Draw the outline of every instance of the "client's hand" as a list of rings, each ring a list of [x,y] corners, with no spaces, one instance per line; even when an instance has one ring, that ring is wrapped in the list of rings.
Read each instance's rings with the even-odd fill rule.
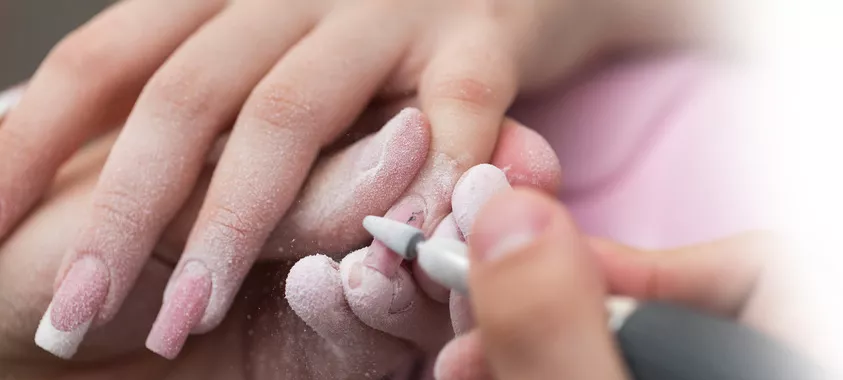
[[[293,209],[275,230],[274,239],[264,247],[264,259],[249,277],[231,313],[219,330],[193,338],[176,361],[166,361],[144,350],[144,340],[161,302],[161,293],[173,269],[206,190],[215,157],[210,158],[209,165],[191,199],[167,229],[124,307],[113,322],[91,331],[73,361],[62,361],[36,348],[31,341],[38,323],[53,293],[53,278],[66,247],[71,244],[78,225],[78,216],[87,205],[99,171],[112,144],[114,135],[98,140],[65,165],[48,196],[0,246],[0,377],[49,378],[213,378],[227,379],[250,378],[368,378],[386,375],[417,352],[394,338],[389,345],[352,346],[341,335],[334,340],[316,334],[290,310],[283,296],[284,283],[290,264],[283,259],[295,259],[307,253],[324,252],[336,257],[367,242],[367,236],[360,223],[365,214],[384,214],[416,176],[425,161],[429,140],[428,125],[404,127],[392,124],[377,134],[321,158]],[[521,151],[548,151],[550,147],[526,128],[510,123],[504,126],[495,157],[508,157],[513,173],[534,182],[546,180],[522,158]],[[176,352],[181,346],[186,332],[178,330],[195,313],[187,308],[169,314],[182,317],[167,322],[176,331],[162,331],[167,344],[161,351]],[[190,291],[208,291],[192,272],[186,287],[176,287],[169,297],[179,297]],[[73,287],[75,294],[84,298],[90,289]],[[56,347],[65,347],[68,342],[56,341]],[[86,313],[84,307],[71,312]]]

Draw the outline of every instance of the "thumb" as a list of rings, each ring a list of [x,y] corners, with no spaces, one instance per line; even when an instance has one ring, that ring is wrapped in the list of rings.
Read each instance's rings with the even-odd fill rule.
[[[608,328],[604,300],[604,286],[596,264],[567,213],[562,206],[547,196],[531,190],[518,190],[494,196],[478,215],[471,244],[471,262],[470,285],[474,312],[487,358],[496,379],[600,379],[615,380],[625,378],[623,366]]]

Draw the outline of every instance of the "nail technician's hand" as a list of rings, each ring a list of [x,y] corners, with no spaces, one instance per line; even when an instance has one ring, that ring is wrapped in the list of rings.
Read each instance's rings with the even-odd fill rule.
[[[242,281],[274,227],[289,210],[320,150],[339,136],[374,98],[416,97],[432,125],[431,157],[418,180],[390,214],[417,213],[417,221],[428,233],[446,216],[453,184],[468,167],[490,160],[504,113],[518,90],[533,89],[562,77],[585,60],[628,37],[637,27],[659,24],[647,16],[641,26],[631,21],[626,5],[609,0],[403,1],[123,0],[60,42],[39,68],[18,108],[5,120],[0,135],[0,236],[6,234],[48,187],[57,168],[83,143],[129,116],[104,168],[88,211],[81,216],[82,234],[69,248],[55,283],[61,284],[76,263],[91,270],[84,286],[97,289],[98,296],[84,307],[94,313],[93,325],[100,325],[115,316],[162,232],[189,197],[215,139],[233,123],[233,130],[176,273],[190,263],[191,273],[206,273],[212,290],[167,306],[202,309],[190,330],[205,333],[221,322]],[[392,278],[398,263],[383,251],[371,257],[368,266]],[[422,123],[417,113],[403,113],[405,123]],[[662,8],[643,4],[642,9]]]
[[[625,369],[607,325],[604,301],[608,293],[682,304],[708,312],[735,318],[798,346],[805,342],[804,330],[792,328],[793,319],[787,316],[788,299],[775,291],[779,278],[770,277],[769,265],[779,259],[780,240],[762,233],[749,233],[710,243],[665,251],[645,252],[602,240],[585,238],[578,230],[562,205],[555,200],[529,190],[517,190],[496,196],[478,214],[471,243],[471,263],[470,282],[476,329],[451,341],[439,355],[436,370],[438,380],[539,379],[626,379]]]

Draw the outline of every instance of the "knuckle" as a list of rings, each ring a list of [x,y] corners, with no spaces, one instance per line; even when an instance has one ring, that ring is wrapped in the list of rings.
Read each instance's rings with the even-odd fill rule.
[[[113,33],[94,33],[84,28],[71,33],[55,46],[45,61],[45,66],[49,68],[60,72],[72,78],[83,79],[100,77],[114,70],[119,64],[117,59],[121,50],[119,43],[112,38]]]
[[[301,92],[288,85],[277,84],[258,87],[255,91],[251,100],[252,104],[248,112],[248,118],[267,125],[273,128],[285,130],[295,128],[307,131],[318,125],[318,116],[313,101]]]
[[[204,75],[201,67],[184,64],[176,64],[164,68],[155,75],[146,86],[144,96],[154,107],[166,113],[167,117],[185,120],[192,120],[201,116],[209,111],[213,94],[212,85]]]
[[[223,206],[216,206],[207,220],[207,227],[215,234],[217,234],[233,241],[243,241],[254,235],[256,231],[255,227],[251,224],[247,222],[244,216],[230,208]]]
[[[146,224],[146,220],[149,213],[140,200],[129,192],[122,189],[111,188],[98,192],[94,198],[92,204],[95,214],[100,215],[105,222],[112,224],[122,229],[139,231],[143,229]]]
[[[500,102],[491,85],[475,79],[469,78],[458,78],[454,79],[448,79],[435,83],[433,87],[433,97],[439,101],[456,103],[460,106],[479,111],[493,107]]]

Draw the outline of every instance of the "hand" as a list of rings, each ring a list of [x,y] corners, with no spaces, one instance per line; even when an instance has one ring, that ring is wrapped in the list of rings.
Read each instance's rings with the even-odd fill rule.
[[[128,0],[111,7],[61,42],[39,68],[18,108],[10,114],[0,134],[0,236],[5,235],[47,189],[60,165],[86,141],[128,118],[103,170],[89,209],[82,213],[80,235],[69,247],[55,283],[61,284],[77,261],[92,268],[85,286],[98,288],[99,295],[88,302],[93,325],[103,325],[117,314],[162,232],[189,197],[215,140],[233,123],[233,129],[176,272],[181,273],[187,262],[211,284],[211,290],[177,302],[168,297],[164,309],[195,307],[202,310],[188,330],[207,333],[222,321],[239,287],[274,227],[288,212],[320,150],[340,136],[374,98],[390,101],[409,96],[416,99],[432,122],[430,156],[422,173],[391,213],[417,212],[423,230],[430,232],[448,212],[450,192],[464,169],[491,159],[503,115],[518,90],[528,90],[560,78],[587,59],[626,38],[631,25],[625,7],[610,1],[400,1],[318,1]],[[391,278],[399,263],[382,249],[370,259],[370,266]],[[396,123],[425,124],[418,112],[405,112]]]
[[[604,379],[626,379],[625,365],[616,351],[607,323],[604,301],[608,293],[620,294],[646,300],[657,300],[686,305],[711,313],[732,317],[801,348],[805,348],[805,330],[792,328],[794,319],[787,315],[789,306],[781,305],[783,294],[776,291],[780,273],[771,271],[771,264],[777,261],[781,241],[763,233],[749,233],[701,245],[656,252],[645,252],[607,241],[583,237],[563,207],[556,201],[526,189],[495,196],[478,214],[471,243],[471,262],[470,285],[477,326],[474,330],[451,341],[440,354],[436,368],[436,378],[442,380],[585,378]]]
[[[294,260],[310,249],[341,257],[343,250],[359,247],[369,238],[360,223],[364,215],[383,214],[412,180],[421,167],[427,144],[427,128],[403,130],[392,127],[321,157],[293,211],[279,224],[272,236],[287,236],[263,246],[263,256],[274,260],[263,260],[247,279],[228,319],[212,333],[191,338],[179,359],[172,361],[158,359],[143,348],[143,343],[161,300],[160,295],[171,274],[207,189],[214,163],[212,156],[189,200],[163,234],[119,314],[108,324],[92,330],[71,363],[65,363],[34,347],[32,339],[38,317],[46,308],[52,294],[51,279],[60,264],[65,246],[73,240],[77,229],[76,217],[88,204],[100,169],[114,141],[114,134],[100,138],[78,154],[63,167],[47,197],[0,246],[0,298],[4,301],[0,314],[0,377],[9,374],[28,378],[95,377],[182,378],[187,376],[231,379],[248,372],[255,379],[273,378],[280,373],[297,378],[350,378],[386,375],[415,356],[415,349],[399,351],[390,359],[385,353],[395,348],[397,340],[360,354],[359,347],[348,347],[314,333],[289,308],[281,292],[290,263],[278,259]],[[514,167],[511,172],[528,182],[538,179],[549,180],[521,158],[521,150],[546,151],[550,147],[527,128],[510,123],[504,127],[496,157],[510,157],[510,161],[498,161]],[[385,159],[373,168],[357,166],[363,148],[382,153],[383,157],[401,157],[401,160]],[[321,202],[325,194],[356,194],[371,201],[360,206],[354,197],[333,197],[336,207],[325,208]],[[289,245],[289,241],[310,241],[314,243]],[[408,138],[407,143],[395,144],[395,138]],[[171,347],[176,352],[182,341],[174,341]],[[208,363],[216,363],[213,376]]]
[[[418,265],[397,268],[394,277],[387,277],[367,265],[367,259],[375,253],[375,248],[369,247],[349,254],[338,264],[330,258],[320,255],[307,257],[296,263],[287,278],[286,295],[291,307],[314,331],[340,347],[347,347],[346,351],[364,355],[374,351],[379,353],[378,361],[384,363],[396,362],[396,357],[405,357],[407,352],[418,352],[430,356],[439,351],[445,342],[471,322],[465,299],[454,294],[450,296],[450,306],[453,324],[448,314],[449,291],[431,280]],[[550,193],[558,191],[560,172],[552,150],[539,136],[513,123],[506,123],[492,163],[507,169],[503,170],[488,164],[477,165],[468,170],[457,183],[452,196],[453,212],[438,225],[433,236],[445,235],[454,238],[470,237],[473,219],[478,209],[493,194],[510,189],[510,184],[531,186]],[[408,213],[397,217],[414,223],[414,214]],[[359,360],[350,354],[348,361]],[[522,155],[525,150],[533,153],[528,156]]]

